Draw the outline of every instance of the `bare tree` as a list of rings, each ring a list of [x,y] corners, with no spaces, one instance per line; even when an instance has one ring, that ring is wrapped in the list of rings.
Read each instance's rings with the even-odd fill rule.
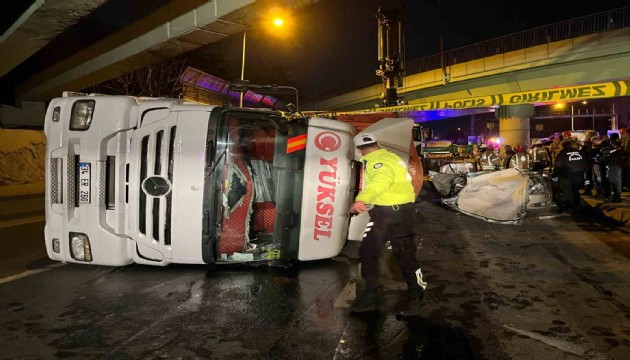
[[[182,98],[182,86],[181,77],[186,67],[187,58],[173,58],[124,74],[118,77],[87,88],[81,92],[106,94],[111,95],[127,95],[153,97]]]

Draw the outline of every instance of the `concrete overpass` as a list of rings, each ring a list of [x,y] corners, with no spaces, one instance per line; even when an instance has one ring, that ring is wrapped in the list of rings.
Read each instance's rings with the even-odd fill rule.
[[[296,8],[308,5],[316,0],[135,0],[131,2],[123,0],[29,0],[22,6],[16,7],[9,21],[0,27],[0,51],[3,55],[0,61],[0,84],[3,90],[0,108],[0,125],[15,122],[24,125],[41,125],[46,101],[61,94],[64,90],[79,90],[160,61],[178,56],[250,28],[272,7]]]
[[[416,60],[406,64],[406,75],[404,79],[404,88],[399,90],[406,102],[398,106],[384,108],[376,106],[385,90],[380,83],[340,94],[318,102],[311,102],[309,109],[318,110],[334,115],[367,111],[397,112],[421,120],[431,118],[461,116],[495,109],[500,122],[501,136],[511,143],[523,143],[529,140],[529,118],[533,116],[534,106],[561,101],[566,102],[599,98],[630,96],[630,7],[563,22],[483,42],[447,52],[443,68],[438,55]]]
[[[606,82],[630,78],[630,27],[630,7],[618,10],[615,14],[607,13],[560,23],[482,42],[447,52],[445,66],[440,68],[439,54],[407,63],[403,89],[399,89],[408,104],[443,102],[483,96],[523,92]],[[340,112],[374,108],[383,92],[383,86],[374,76],[371,85],[309,104],[311,109]],[[556,41],[530,41],[538,44],[509,51],[511,43],[525,43],[524,38],[539,38],[541,33],[551,34],[559,32],[567,34],[567,38]],[[590,32],[583,36],[569,37],[572,31],[564,29],[581,24],[581,28],[574,29],[576,33]],[[616,15],[620,19],[612,24],[606,19]],[[494,53],[488,56],[477,55]],[[550,34],[544,38],[552,39]]]

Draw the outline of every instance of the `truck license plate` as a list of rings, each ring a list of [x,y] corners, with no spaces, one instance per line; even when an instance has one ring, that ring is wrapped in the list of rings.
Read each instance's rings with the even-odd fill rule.
[[[90,202],[91,175],[91,164],[86,162],[79,162],[79,181],[78,204],[89,204]]]

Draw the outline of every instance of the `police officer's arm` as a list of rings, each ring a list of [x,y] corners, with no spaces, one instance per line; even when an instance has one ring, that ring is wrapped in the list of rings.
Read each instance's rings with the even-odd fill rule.
[[[379,196],[382,193],[390,188],[394,182],[394,176],[395,174],[391,164],[383,163],[379,163],[373,164],[368,164],[371,175],[369,183],[358,195],[356,198],[356,202],[363,202],[367,204],[371,204],[375,198]]]

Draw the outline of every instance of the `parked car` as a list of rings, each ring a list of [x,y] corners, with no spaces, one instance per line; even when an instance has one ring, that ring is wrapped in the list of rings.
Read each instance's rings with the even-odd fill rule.
[[[572,130],[571,132],[571,136],[575,138],[579,143],[583,143],[586,137],[586,133],[589,132],[594,132],[598,135],[600,134],[593,130]],[[544,143],[548,143],[547,144],[551,142],[552,138],[562,138],[562,136],[563,132],[554,132],[554,133],[544,138],[540,138],[536,140],[536,144]]]

